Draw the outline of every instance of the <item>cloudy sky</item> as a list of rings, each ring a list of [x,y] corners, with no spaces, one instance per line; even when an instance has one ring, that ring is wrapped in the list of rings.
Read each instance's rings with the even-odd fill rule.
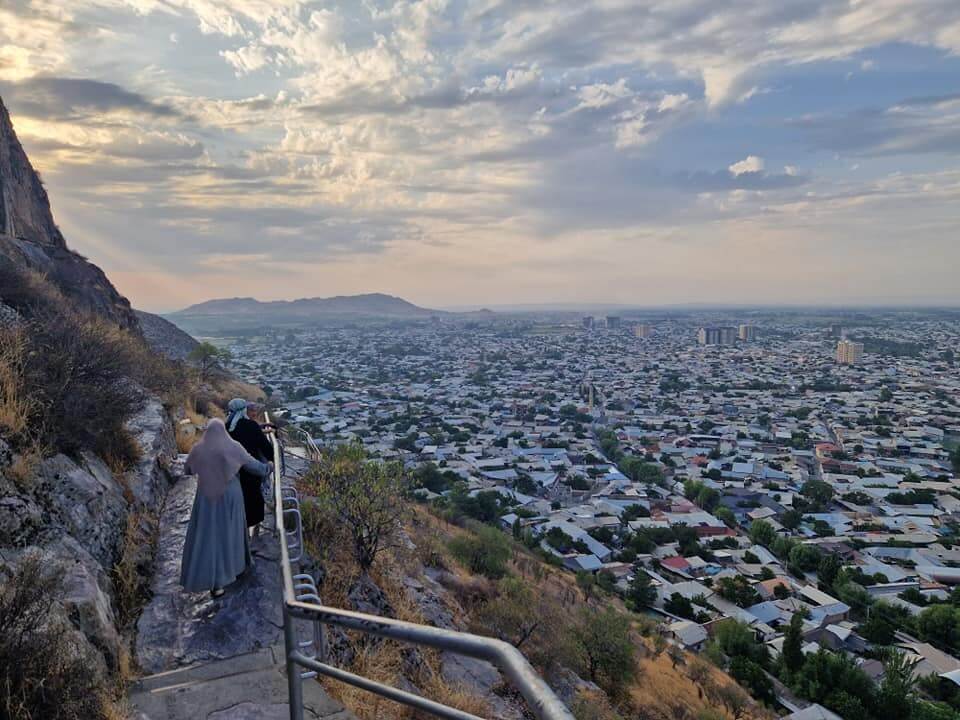
[[[71,245],[101,265],[138,307],[164,311],[212,297],[253,295],[273,299],[380,291],[434,307],[543,302],[610,302],[652,305],[693,302],[783,303],[960,302],[960,2],[947,0],[457,0],[318,2],[302,0],[0,0],[0,94],[53,199],[54,212]]]

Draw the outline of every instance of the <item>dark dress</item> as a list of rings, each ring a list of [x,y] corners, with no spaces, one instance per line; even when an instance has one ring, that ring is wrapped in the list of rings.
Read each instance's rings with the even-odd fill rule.
[[[241,418],[237,423],[233,431],[229,432],[230,436],[244,447],[252,457],[262,462],[267,462],[273,460],[273,447],[258,423],[250,418]],[[247,526],[252,527],[264,520],[264,501],[261,489],[261,477],[241,469],[239,473],[240,482],[243,495]]]

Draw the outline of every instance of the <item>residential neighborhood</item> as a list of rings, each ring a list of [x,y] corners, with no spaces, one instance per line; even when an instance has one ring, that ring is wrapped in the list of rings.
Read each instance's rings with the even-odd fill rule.
[[[707,651],[725,624],[745,628],[766,658],[801,652],[794,664],[822,649],[843,656],[879,684],[885,671],[883,647],[901,652],[929,697],[960,706],[960,590],[960,489],[956,483],[960,456],[960,377],[956,363],[960,334],[955,323],[932,314],[862,315],[839,324],[790,313],[750,319],[679,314],[657,318],[484,318],[466,323],[433,322],[377,327],[310,329],[232,339],[233,369],[269,390],[280,417],[304,430],[321,446],[360,441],[371,456],[404,463],[414,475],[418,502],[452,507],[512,535],[582,581],[618,593],[630,609],[659,618],[669,642],[692,652]],[[799,718],[837,716],[816,703],[798,702],[783,688],[776,699]],[[746,659],[737,679],[760,697],[775,678],[753,675]],[[741,324],[740,337],[704,344],[704,327]],[[854,363],[838,358],[838,344],[855,342],[865,347]]]

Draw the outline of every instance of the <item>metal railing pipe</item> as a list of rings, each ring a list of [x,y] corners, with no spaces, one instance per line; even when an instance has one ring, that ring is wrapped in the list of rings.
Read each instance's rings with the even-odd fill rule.
[[[369,679],[329,665],[301,653],[294,628],[294,617],[310,621],[321,626],[329,624],[366,634],[433,648],[490,662],[502,672],[520,692],[534,716],[540,720],[574,720],[573,715],[515,647],[501,640],[337,608],[297,599],[286,533],[280,450],[280,444],[275,436],[271,436],[274,452],[274,511],[279,546],[284,599],[283,615],[285,647],[290,698],[290,720],[303,720],[301,675],[296,667],[302,667],[444,718],[459,720],[481,720],[474,716],[425,698]]]

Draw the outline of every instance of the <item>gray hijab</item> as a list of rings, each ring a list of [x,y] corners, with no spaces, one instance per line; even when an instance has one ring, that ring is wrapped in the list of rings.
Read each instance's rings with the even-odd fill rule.
[[[234,398],[229,402],[228,407],[229,414],[226,422],[228,431],[232,433],[235,429],[237,424],[241,418],[248,418],[247,412],[248,404],[246,400],[242,398]]]
[[[214,419],[208,423],[202,439],[189,453],[185,467],[186,472],[198,475],[198,491],[211,500],[217,500],[223,495],[229,483],[243,465],[254,460],[241,445],[230,437],[222,420]]]

